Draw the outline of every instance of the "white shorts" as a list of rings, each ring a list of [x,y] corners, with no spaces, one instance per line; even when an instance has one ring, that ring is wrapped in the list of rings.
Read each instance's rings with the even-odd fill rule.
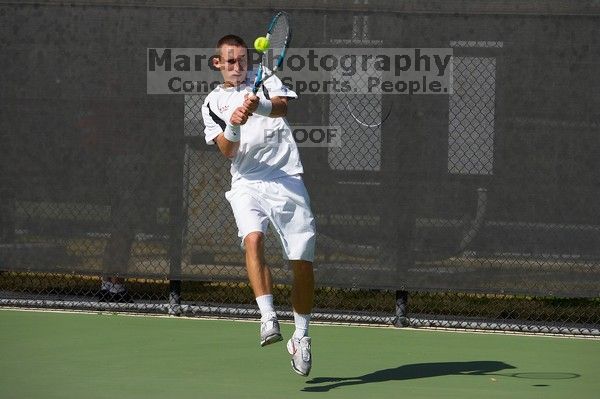
[[[314,261],[315,243],[315,222],[310,206],[310,200],[301,176],[287,176],[270,181],[238,181],[234,183],[232,189],[224,194],[231,205],[242,242],[242,248],[246,236],[252,232],[260,232],[266,234],[270,220],[277,232],[282,246],[285,260],[299,260]]]

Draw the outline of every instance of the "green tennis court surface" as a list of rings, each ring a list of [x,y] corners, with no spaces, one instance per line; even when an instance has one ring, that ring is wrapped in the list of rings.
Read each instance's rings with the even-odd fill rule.
[[[346,398],[548,398],[595,397],[600,391],[600,344],[599,340],[507,335],[405,330],[378,328],[312,325],[314,363],[311,375],[306,379],[291,372],[285,341],[265,348],[258,347],[258,323],[220,320],[137,317],[117,315],[0,310],[0,398],[259,398]],[[285,336],[291,335],[292,325],[283,326]]]

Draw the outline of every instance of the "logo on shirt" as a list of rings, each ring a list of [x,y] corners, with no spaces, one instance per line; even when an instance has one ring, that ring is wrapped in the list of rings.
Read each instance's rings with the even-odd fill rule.
[[[229,105],[225,105],[223,106],[218,106],[218,110],[222,113],[228,110],[229,109]]]

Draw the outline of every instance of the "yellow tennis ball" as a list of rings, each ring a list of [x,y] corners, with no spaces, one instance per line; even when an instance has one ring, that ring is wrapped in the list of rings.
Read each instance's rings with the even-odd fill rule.
[[[257,38],[254,42],[254,46],[257,51],[262,53],[268,49],[270,44],[268,39],[266,37],[262,36]]]

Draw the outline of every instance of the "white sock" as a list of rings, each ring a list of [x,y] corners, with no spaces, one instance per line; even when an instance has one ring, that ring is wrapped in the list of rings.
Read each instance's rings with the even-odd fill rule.
[[[261,320],[263,321],[271,319],[271,318],[276,317],[276,313],[274,308],[273,299],[273,295],[269,294],[267,295],[263,295],[256,298],[257,303],[261,314]]]
[[[308,331],[310,318],[310,314],[299,314],[294,311],[294,316],[295,330],[293,336],[294,339],[300,339],[303,337],[308,336]]]

